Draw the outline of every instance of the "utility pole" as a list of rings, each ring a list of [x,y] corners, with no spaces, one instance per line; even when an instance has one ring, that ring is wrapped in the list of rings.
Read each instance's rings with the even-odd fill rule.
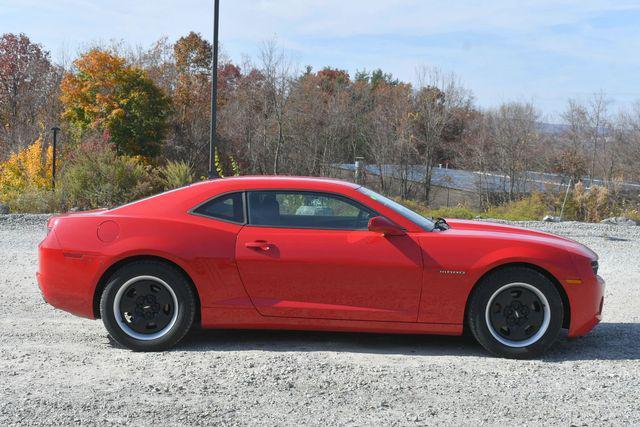
[[[355,181],[357,184],[364,185],[364,157],[355,157],[354,163]]]
[[[213,52],[212,61],[212,75],[211,98],[211,121],[210,136],[209,159],[209,167],[208,178],[211,179],[219,178],[217,170],[215,166],[216,127],[217,123],[217,80],[218,58],[218,49],[219,5],[219,0],[214,0]]]
[[[53,133],[53,137],[52,158],[52,188],[55,189],[56,177],[56,164],[57,146],[57,142],[58,132],[60,131],[60,127],[53,127],[52,129]]]

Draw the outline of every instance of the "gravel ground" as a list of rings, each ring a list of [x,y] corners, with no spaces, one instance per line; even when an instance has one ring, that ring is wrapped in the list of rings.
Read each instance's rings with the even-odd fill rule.
[[[565,235],[587,244],[601,255],[601,274],[607,281],[604,320],[589,336],[577,339],[562,338],[542,360],[517,361],[492,358],[469,338],[454,337],[251,331],[211,331],[192,333],[176,350],[159,354],[136,354],[112,344],[100,322],[80,319],[44,304],[35,281],[37,243],[44,237],[46,216],[0,215],[0,416],[0,424],[186,424],[335,425],[408,425],[417,424],[498,425],[595,425],[640,425],[640,263],[640,227],[575,224],[524,223],[520,225]]]

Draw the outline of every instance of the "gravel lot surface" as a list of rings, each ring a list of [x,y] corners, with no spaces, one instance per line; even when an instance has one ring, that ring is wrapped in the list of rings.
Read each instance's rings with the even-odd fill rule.
[[[136,354],[112,344],[100,322],[80,319],[44,304],[35,281],[38,242],[44,237],[46,216],[0,216],[0,424],[147,424],[176,425],[190,424],[331,425],[412,425],[417,424],[502,425],[640,425],[640,227],[602,225],[525,223],[521,225],[561,234],[583,242],[600,254],[601,275],[607,280],[604,320],[589,336],[578,339],[562,338],[542,360],[518,361],[490,358],[479,345],[467,338],[294,332],[209,331],[192,333],[173,351],[157,354]]]

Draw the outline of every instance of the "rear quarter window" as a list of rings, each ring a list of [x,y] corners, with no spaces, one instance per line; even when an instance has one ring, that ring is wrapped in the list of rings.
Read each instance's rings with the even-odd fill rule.
[[[241,224],[245,222],[244,215],[244,201],[243,194],[239,192],[219,196],[206,202],[192,210],[192,213],[199,215],[224,221],[237,223]]]

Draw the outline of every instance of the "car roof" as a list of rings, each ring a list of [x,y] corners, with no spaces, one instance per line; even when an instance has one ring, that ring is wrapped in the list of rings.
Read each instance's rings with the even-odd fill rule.
[[[351,188],[358,188],[359,185],[346,181],[338,179],[322,177],[290,176],[273,176],[257,175],[255,176],[242,176],[223,178],[221,179],[225,182],[237,182],[251,185],[267,183],[288,184],[301,184],[334,185],[343,186]],[[207,180],[203,183],[216,182],[222,182],[217,180]]]
[[[129,214],[153,212],[157,214],[183,211],[194,206],[207,198],[220,194],[238,191],[261,190],[294,190],[321,191],[343,193],[355,190],[361,186],[350,182],[328,178],[281,176],[242,176],[207,180],[141,200],[113,209],[111,213]]]
[[[240,190],[263,189],[301,189],[322,191],[341,190],[350,190],[359,188],[360,185],[343,180],[321,177],[279,176],[238,176],[204,181],[199,183],[193,184],[193,186],[214,186],[229,191]]]

